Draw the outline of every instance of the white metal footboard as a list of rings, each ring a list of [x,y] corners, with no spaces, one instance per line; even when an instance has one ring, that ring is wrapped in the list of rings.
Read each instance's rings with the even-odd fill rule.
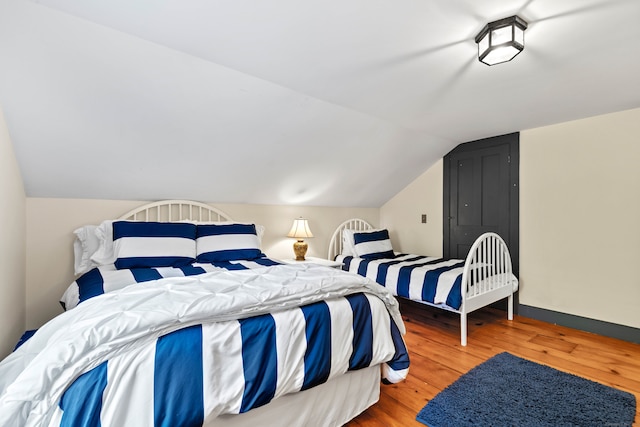
[[[504,298],[508,298],[508,319],[513,320],[513,293],[518,281],[512,273],[512,266],[510,254],[507,246],[503,239],[496,233],[485,233],[474,242],[466,258],[462,280],[462,304],[460,308],[461,332],[461,346],[467,346],[467,314],[475,310]]]

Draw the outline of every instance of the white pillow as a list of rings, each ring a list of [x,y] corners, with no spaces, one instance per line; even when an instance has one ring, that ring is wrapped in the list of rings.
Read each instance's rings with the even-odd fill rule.
[[[91,256],[99,249],[100,241],[95,233],[96,225],[87,225],[74,230],[75,237],[73,246],[74,248],[74,271],[76,275],[82,274],[99,265],[91,260]]]
[[[116,259],[113,244],[113,225],[114,220],[105,220],[96,228],[94,232],[100,243],[97,251],[90,257],[91,261],[99,265],[107,265],[114,264]]]
[[[348,229],[343,229],[342,234],[342,256],[351,256],[355,257],[356,255],[354,245],[354,239],[353,235],[356,231]]]

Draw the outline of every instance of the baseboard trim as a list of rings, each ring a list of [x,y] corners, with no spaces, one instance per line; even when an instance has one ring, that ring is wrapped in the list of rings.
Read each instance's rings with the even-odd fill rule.
[[[535,307],[519,304],[517,311],[518,315],[577,329],[601,335],[620,339],[631,342],[640,344],[640,329],[618,324],[587,318]]]

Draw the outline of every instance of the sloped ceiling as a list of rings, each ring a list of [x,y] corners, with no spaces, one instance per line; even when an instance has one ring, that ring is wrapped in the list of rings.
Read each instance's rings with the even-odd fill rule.
[[[378,207],[384,203],[459,143],[594,115],[640,107],[640,0],[396,0],[392,1],[262,0],[100,0],[0,0],[0,99],[29,196],[150,200],[169,198],[186,198],[216,202]],[[516,14],[528,21],[525,51],[509,63],[489,67],[478,62],[474,37],[487,22]]]

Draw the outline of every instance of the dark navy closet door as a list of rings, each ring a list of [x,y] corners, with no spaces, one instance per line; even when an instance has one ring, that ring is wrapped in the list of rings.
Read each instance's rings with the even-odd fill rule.
[[[518,148],[519,134],[515,133],[461,144],[444,157],[444,243],[443,252],[445,257],[464,259],[476,238],[486,232],[496,232],[504,239],[510,248],[515,271],[517,272],[518,260],[519,211],[518,206],[519,183],[518,174],[519,152]]]

